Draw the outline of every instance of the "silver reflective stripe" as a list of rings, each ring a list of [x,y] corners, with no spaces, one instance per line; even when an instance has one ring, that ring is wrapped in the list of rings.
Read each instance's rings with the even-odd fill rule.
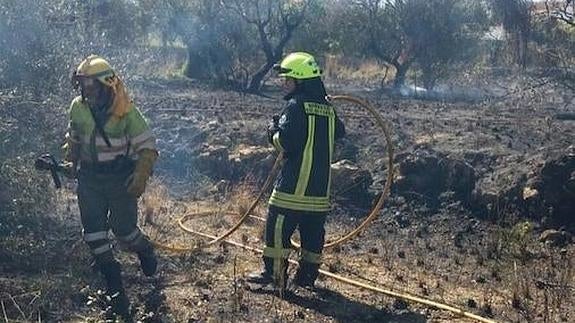
[[[129,234],[125,236],[118,236],[118,240],[119,239],[125,242],[129,242],[136,239],[140,234],[140,232],[139,228],[137,228]]]
[[[132,151],[138,151],[142,149],[150,149],[154,150],[156,149],[155,140],[154,138],[151,138],[146,141],[139,144],[135,144],[133,147]]]
[[[147,130],[142,133],[132,138],[131,141],[133,145],[137,145],[152,138],[153,137],[152,134],[151,130]]]
[[[119,151],[115,152],[105,152],[99,153],[97,154],[98,158],[98,161],[102,162],[106,161],[110,161],[114,160],[117,156],[124,155],[125,153],[125,151]]]
[[[126,146],[128,142],[128,141],[125,136],[120,138],[109,138],[111,146]],[[95,142],[96,146],[108,147],[105,141],[101,136],[97,135],[96,134]],[[85,144],[89,144],[90,142],[90,137],[88,136],[82,136],[81,141]]]
[[[105,245],[92,249],[92,250],[95,256],[96,255],[102,254],[104,253],[111,250],[112,249],[110,244],[106,243]]]
[[[84,233],[84,237],[83,237],[85,242],[91,242],[106,239],[108,238],[108,234],[107,231],[100,231],[98,232],[88,233]]]

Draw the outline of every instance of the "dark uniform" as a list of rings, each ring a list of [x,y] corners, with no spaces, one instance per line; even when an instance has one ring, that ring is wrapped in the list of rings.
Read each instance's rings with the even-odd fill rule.
[[[312,286],[318,275],[325,234],[324,226],[330,206],[329,200],[331,179],[330,165],[332,160],[335,140],[344,136],[345,130],[333,107],[326,99],[326,94],[322,81],[317,77],[312,79],[298,80],[295,90],[284,98],[288,101],[276,126],[272,127],[268,134],[270,141],[278,151],[283,152],[285,161],[269,201],[269,210],[265,233],[266,246],[264,250],[264,272],[257,277],[253,275],[247,281],[265,283],[273,279],[278,286],[285,286],[287,261],[291,248],[290,238],[298,227],[301,239],[301,251],[298,271],[295,278],[296,284],[303,286]]]

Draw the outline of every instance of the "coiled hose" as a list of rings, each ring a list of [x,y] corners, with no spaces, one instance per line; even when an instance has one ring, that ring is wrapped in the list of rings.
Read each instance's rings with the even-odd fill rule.
[[[225,240],[232,234],[246,221],[265,194],[270,189],[282,162],[284,156],[280,153],[277,157],[271,170],[260,191],[249,207],[232,227],[218,237],[202,232],[198,232],[188,227],[184,224],[193,217],[209,215],[215,213],[211,211],[185,214],[178,221],[178,225],[184,231],[210,240],[198,246],[190,247],[167,245],[156,241],[152,241],[156,247],[173,252],[188,252],[222,243],[239,247],[262,254],[264,251],[237,242]],[[367,110],[376,122],[384,137],[387,151],[387,175],[385,185],[375,204],[365,219],[353,230],[339,238],[325,243],[324,248],[332,248],[340,245],[355,237],[366,228],[377,216],[390,192],[394,174],[393,159],[393,143],[388,125],[375,108],[366,102],[352,96],[338,95],[329,97],[332,102],[345,101],[356,104]],[[341,276],[320,268],[320,274],[344,283],[390,296],[451,312],[457,315],[473,319],[480,322],[494,323],[494,321],[449,305],[440,303],[404,292],[394,291],[381,288]],[[300,248],[300,244],[292,240],[292,245],[296,248]]]

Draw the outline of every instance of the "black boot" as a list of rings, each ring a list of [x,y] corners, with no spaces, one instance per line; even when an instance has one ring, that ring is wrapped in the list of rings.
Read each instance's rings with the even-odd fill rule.
[[[121,275],[121,269],[119,263],[114,260],[108,262],[99,264],[100,270],[104,277],[107,287],[107,294],[110,299],[110,305],[114,313],[122,318],[126,322],[132,322],[133,319],[131,313],[130,304],[123,287]]]
[[[137,252],[138,257],[140,261],[141,268],[145,276],[150,277],[156,273],[157,269],[157,260],[153,248],[150,246],[144,250]]]
[[[273,275],[273,262],[272,258],[267,257],[263,257],[264,269],[265,270],[251,273],[246,276],[246,281],[250,283],[265,285],[270,284],[274,282]]]
[[[314,287],[315,281],[319,274],[319,269],[320,265],[313,263],[305,262],[301,261],[299,267],[294,279],[295,284],[301,287]]]
[[[262,272],[257,271],[259,272],[254,272],[249,274],[245,277],[247,282],[256,284],[265,285],[270,284],[274,282],[273,277],[272,275],[265,271],[260,271]]]
[[[109,295],[110,299],[110,304],[112,311],[124,321],[124,322],[129,323],[133,322],[133,317],[129,300],[124,291],[119,292]]]

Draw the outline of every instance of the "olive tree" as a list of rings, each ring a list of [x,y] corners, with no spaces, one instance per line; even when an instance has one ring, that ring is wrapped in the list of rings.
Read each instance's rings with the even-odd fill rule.
[[[425,87],[432,87],[437,79],[455,69],[448,68],[454,64],[471,61],[474,53],[472,49],[488,26],[485,11],[480,2],[470,1],[442,0],[433,1],[417,0],[355,0],[350,3],[350,14],[356,22],[354,34],[357,35],[357,47],[381,61],[394,67],[396,71],[394,86],[399,87],[403,85],[408,71],[416,65],[422,70]]]

